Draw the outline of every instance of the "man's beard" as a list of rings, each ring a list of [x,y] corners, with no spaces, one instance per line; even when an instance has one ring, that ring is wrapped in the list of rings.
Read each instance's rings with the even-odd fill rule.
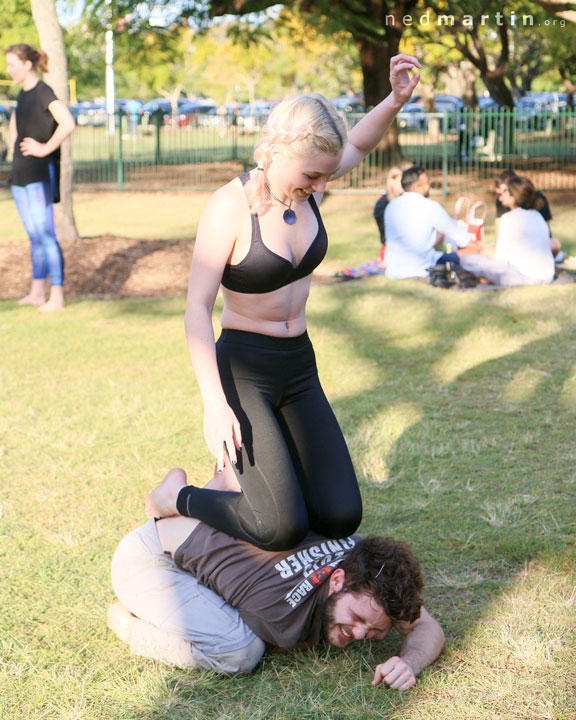
[[[334,607],[337,601],[344,592],[345,591],[341,590],[331,594],[326,600],[322,609],[322,631],[325,640],[328,640],[329,632],[331,628],[335,627],[336,623],[334,615]]]

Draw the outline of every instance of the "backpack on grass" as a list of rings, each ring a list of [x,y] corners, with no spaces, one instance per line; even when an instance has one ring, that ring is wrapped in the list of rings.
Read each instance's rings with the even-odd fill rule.
[[[430,284],[435,287],[445,288],[446,289],[454,287],[461,288],[473,288],[477,286],[478,282],[478,278],[472,273],[466,270],[456,263],[447,262],[447,263],[434,265],[428,269]]]

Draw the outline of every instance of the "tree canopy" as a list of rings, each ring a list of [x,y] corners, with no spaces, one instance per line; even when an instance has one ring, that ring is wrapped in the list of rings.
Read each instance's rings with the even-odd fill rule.
[[[388,93],[388,66],[390,57],[400,50],[416,55],[424,65],[419,93],[430,102],[434,91],[452,90],[471,102],[486,87],[497,103],[509,105],[531,88],[574,90],[576,27],[565,18],[568,2],[517,0],[290,0],[280,4],[267,0],[158,0],[154,3],[126,0],[86,0],[82,19],[64,28],[70,74],[76,81],[81,99],[103,95],[104,61],[104,29],[114,27],[117,95],[147,98],[182,88],[187,94],[211,96],[217,102],[244,101],[255,95],[271,100],[298,91],[319,91],[329,96],[363,89],[367,105],[373,105]],[[4,45],[22,40],[37,44],[37,34],[30,17],[28,0],[0,0],[0,35]],[[76,4],[74,0],[59,0],[60,6]],[[524,16],[532,18],[532,25],[523,21]],[[550,7],[560,13],[552,16]]]

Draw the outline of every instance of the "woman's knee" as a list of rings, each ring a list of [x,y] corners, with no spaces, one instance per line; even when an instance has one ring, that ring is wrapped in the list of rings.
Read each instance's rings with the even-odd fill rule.
[[[362,505],[360,499],[358,502],[354,502],[343,504],[337,507],[332,508],[327,512],[323,512],[314,522],[313,529],[320,534],[330,538],[342,538],[351,535],[357,531],[362,519]]]
[[[269,523],[265,526],[260,524],[252,543],[263,549],[273,551],[280,551],[290,549],[294,547],[304,540],[309,530],[308,514],[304,511],[298,514],[286,514]]]

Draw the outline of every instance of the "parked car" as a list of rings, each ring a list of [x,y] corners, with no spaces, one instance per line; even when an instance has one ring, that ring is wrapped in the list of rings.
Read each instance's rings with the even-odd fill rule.
[[[455,112],[461,110],[466,106],[462,99],[454,95],[446,94],[434,95],[434,106],[437,112],[442,112],[447,109],[450,112]]]
[[[557,117],[553,114],[567,107],[567,94],[554,92],[530,92],[518,99],[516,106],[516,123],[517,127],[535,129],[540,130],[544,128],[549,120],[556,125]]]
[[[107,118],[106,106],[101,103],[96,103],[87,101],[85,102],[77,103],[70,106],[70,111],[78,126],[102,126],[106,124]]]
[[[0,125],[6,122],[8,122],[12,111],[11,105],[4,103],[0,103]]]
[[[477,97],[478,105],[478,109],[486,111],[494,111],[499,110],[500,107],[492,97],[488,96],[488,97]]]
[[[207,114],[215,109],[215,105],[211,103],[201,100],[186,99],[186,100],[178,105],[178,124],[181,126],[185,126],[193,123],[195,124],[199,124],[198,118],[201,115]]]
[[[135,110],[139,113],[140,110],[144,103],[139,99],[135,98],[117,98],[115,101],[115,109],[120,111],[126,115]]]
[[[548,110],[546,100],[540,96],[527,95],[520,98],[517,102],[515,108],[515,123],[517,128],[527,130],[542,130],[545,126],[546,121],[544,115]]]
[[[398,116],[398,123],[400,128],[408,130],[428,130],[429,115],[422,104],[421,99],[417,98],[416,100],[411,100],[403,107]],[[437,114],[446,111],[450,114],[449,119],[449,129],[454,130],[458,129],[459,121],[459,115],[456,115],[465,107],[463,101],[455,95],[436,95],[434,98],[434,106],[432,112]],[[444,119],[442,115],[439,119],[439,127],[442,131]]]
[[[333,106],[338,110],[342,112],[347,112],[360,113],[365,111],[365,106],[363,101],[358,95],[342,95],[330,101]]]
[[[248,103],[238,103],[222,105],[212,108],[198,119],[199,124],[217,127],[234,126],[239,128],[241,132],[249,133],[258,131],[264,123],[267,118],[272,105],[269,101],[256,100],[253,107]]]
[[[156,98],[143,104],[139,111],[143,126],[152,123],[169,124],[173,119],[173,114],[172,105],[169,99],[165,98]],[[215,107],[212,102],[204,99],[199,99],[178,98],[175,118],[178,124],[182,126],[188,124],[191,116],[210,112]]]
[[[401,129],[410,130],[427,130],[428,124],[428,119],[427,114],[422,105],[418,102],[408,102],[402,109],[398,115],[398,124]]]
[[[143,124],[148,124],[153,120],[157,121],[166,114],[171,114],[172,110],[170,101],[166,98],[156,98],[144,103],[139,110],[139,114]]]

